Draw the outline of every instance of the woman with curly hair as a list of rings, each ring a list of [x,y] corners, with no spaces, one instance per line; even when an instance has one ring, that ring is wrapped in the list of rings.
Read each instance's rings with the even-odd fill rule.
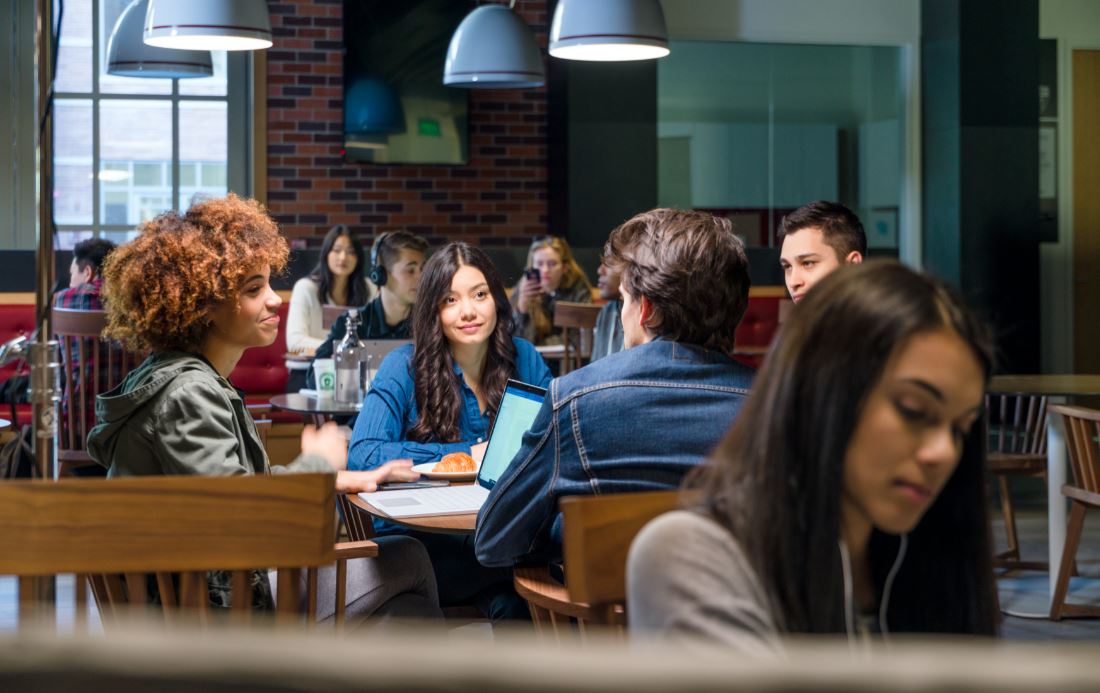
[[[873,634],[908,633],[995,635],[999,622],[985,492],[983,394],[993,365],[990,334],[957,294],[938,281],[891,261],[841,267],[814,287],[784,325],[756,380],[751,397],[706,466],[698,467],[688,486],[696,490],[686,509],[665,515],[646,526],[632,545],[628,568],[630,631],[682,639],[695,638],[747,653],[773,654],[782,648],[780,634],[834,634],[847,637],[853,646]]]
[[[429,462],[451,452],[469,452],[486,441],[508,378],[545,387],[552,377],[543,359],[528,341],[512,336],[512,313],[499,273],[482,250],[457,241],[441,248],[425,263],[412,316],[414,346],[401,347],[387,356],[377,371],[356,422],[349,454],[350,469],[375,469],[389,459],[408,458],[416,462]],[[526,616],[526,608],[511,589],[511,570],[482,568],[475,559],[471,536],[415,534],[428,548],[436,573],[442,604],[475,601],[494,619]],[[404,531],[394,525],[375,523],[380,534]]]
[[[105,264],[103,289],[109,315],[105,334],[134,351],[150,351],[148,358],[115,389],[96,398],[97,424],[87,438],[88,453],[114,477],[145,475],[231,475],[305,472],[334,473],[337,491],[374,490],[381,481],[416,479],[407,462],[391,462],[370,471],[347,472],[344,439],[333,424],[302,431],[302,454],[288,465],[272,467],[240,394],[227,379],[246,349],[270,345],[277,336],[281,301],[269,284],[270,274],[284,269],[289,251],[273,220],[257,202],[231,195],[193,205],[183,216],[170,211],[142,225],[140,237],[116,250]],[[422,546],[409,540],[387,543],[379,558],[349,562],[348,613],[364,616],[377,611],[427,614],[438,613],[436,591]],[[320,607],[331,609],[335,585],[335,570],[322,571]],[[270,589],[266,579],[257,579],[254,602],[270,607]],[[216,573],[210,595],[219,603],[227,602],[228,583],[220,584]],[[331,610],[317,613],[320,619],[331,615]]]
[[[326,340],[328,329],[323,326],[323,304],[361,308],[376,297],[377,289],[365,279],[369,269],[362,244],[344,224],[338,224],[330,229],[323,240],[317,265],[308,276],[298,280],[293,287],[287,316],[286,337],[288,352],[310,354]],[[309,362],[300,360],[287,360],[289,374],[287,392],[296,392],[306,384]]]
[[[512,292],[511,301],[516,313],[514,333],[539,346],[560,343],[560,337],[553,324],[554,309],[557,301],[592,303],[592,285],[574,258],[566,239],[556,236],[543,236],[535,239],[530,247],[527,260],[527,269]]]

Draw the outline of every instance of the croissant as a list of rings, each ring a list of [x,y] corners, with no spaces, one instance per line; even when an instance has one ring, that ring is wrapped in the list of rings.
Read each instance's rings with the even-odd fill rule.
[[[456,452],[444,456],[433,468],[433,472],[473,472],[477,469],[476,464],[472,457],[468,454],[463,452]]]

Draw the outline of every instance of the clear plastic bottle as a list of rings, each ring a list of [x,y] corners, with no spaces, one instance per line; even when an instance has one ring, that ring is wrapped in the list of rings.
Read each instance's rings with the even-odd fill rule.
[[[334,354],[336,378],[334,398],[336,402],[344,404],[359,404],[364,396],[362,371],[363,365],[362,352],[365,351],[358,338],[359,315],[357,309],[350,309],[348,313],[345,336],[337,346]]]

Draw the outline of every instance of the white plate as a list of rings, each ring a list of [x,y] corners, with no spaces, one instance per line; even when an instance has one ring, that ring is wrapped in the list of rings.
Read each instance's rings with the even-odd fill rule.
[[[426,477],[432,479],[444,479],[457,481],[464,480],[474,480],[477,475],[477,471],[465,472],[436,472],[432,470],[439,461],[417,464],[412,467],[413,471],[417,472]]]

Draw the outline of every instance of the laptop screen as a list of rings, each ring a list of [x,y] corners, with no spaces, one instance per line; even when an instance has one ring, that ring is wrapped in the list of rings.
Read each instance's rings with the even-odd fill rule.
[[[487,488],[492,488],[520,449],[523,436],[530,428],[533,423],[545,397],[546,391],[538,387],[510,380],[507,385],[491,431],[487,448],[479,470],[478,482]]]

